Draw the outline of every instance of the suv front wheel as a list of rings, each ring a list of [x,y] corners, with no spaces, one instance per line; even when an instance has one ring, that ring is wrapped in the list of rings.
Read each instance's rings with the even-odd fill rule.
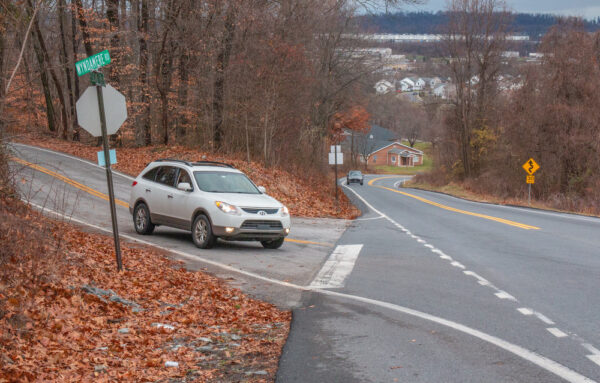
[[[262,246],[267,249],[277,249],[281,247],[284,242],[284,237],[279,238],[274,240],[269,240],[261,241]]]
[[[211,224],[209,220],[205,215],[201,214],[196,217],[192,226],[192,238],[195,245],[200,248],[204,249],[208,249],[213,247],[216,242],[216,238],[213,234]]]

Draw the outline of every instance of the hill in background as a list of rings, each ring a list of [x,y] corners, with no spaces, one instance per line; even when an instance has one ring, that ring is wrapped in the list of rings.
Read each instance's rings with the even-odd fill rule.
[[[358,17],[359,24],[362,31],[366,33],[414,34],[435,34],[442,33],[447,22],[448,16],[448,12],[397,12],[397,13],[370,15],[363,15]],[[546,14],[537,14],[515,13],[512,27],[513,33],[527,35],[533,40],[538,40],[540,36],[545,34],[550,28],[558,22],[559,18],[558,16]],[[584,20],[585,26],[588,31],[595,31],[600,30],[600,18],[593,20]]]

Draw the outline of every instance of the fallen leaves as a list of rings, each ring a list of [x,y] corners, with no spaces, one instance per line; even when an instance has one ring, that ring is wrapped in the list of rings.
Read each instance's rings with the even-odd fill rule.
[[[0,294],[0,381],[156,381],[185,377],[186,381],[260,381],[273,380],[279,357],[289,329],[290,313],[280,311],[270,304],[254,300],[207,274],[188,271],[156,250],[123,244],[124,273],[116,273],[111,237],[83,232],[65,223],[50,220],[14,201],[0,200],[0,241],[2,270]],[[30,253],[26,242],[36,236],[32,231],[47,227],[46,253]],[[116,295],[95,295],[88,291],[101,291],[82,286],[93,286]],[[266,371],[267,375],[256,376],[246,373],[257,370]],[[123,302],[134,302],[142,309],[136,310]],[[166,362],[177,362],[177,367],[166,367]],[[7,246],[8,241],[14,242],[12,247]],[[27,268],[38,264],[38,269]]]

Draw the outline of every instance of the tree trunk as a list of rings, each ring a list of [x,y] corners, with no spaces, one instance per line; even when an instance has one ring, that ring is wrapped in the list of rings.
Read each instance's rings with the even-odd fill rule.
[[[46,107],[46,113],[48,128],[51,133],[56,131],[55,119],[55,115],[49,81],[43,57],[39,43],[36,38],[32,36],[32,42],[34,49],[35,54],[38,62],[40,73],[40,78],[42,85]],[[32,35],[35,33],[32,30]]]
[[[139,14],[138,22],[140,58],[140,64],[139,79],[141,86],[141,109],[140,120],[136,126],[136,144],[139,146],[149,146],[152,142],[152,137],[149,117],[150,111],[148,92],[148,50],[147,46],[148,30],[149,15],[148,0],[141,0],[141,11]]]
[[[118,12],[119,0],[106,0],[107,6],[106,12],[106,16],[109,22],[110,26],[111,33],[110,44],[112,54],[115,59],[111,63],[109,71],[109,80],[114,83],[118,83],[119,79],[118,72],[118,67],[120,63],[119,44],[119,38],[118,34],[119,28],[119,16]]]
[[[229,60],[232,48],[232,45],[236,27],[236,11],[232,1],[228,6],[225,22],[225,28],[219,53],[217,57],[213,94],[213,132],[214,148],[219,151],[222,147],[223,133],[223,121],[224,99],[225,73],[229,64]]]
[[[60,30],[61,38],[61,47],[62,59],[61,61],[64,67],[69,100],[69,120],[70,122],[68,135],[74,131],[75,123],[75,109],[73,93],[71,67],[75,64],[70,60],[66,42],[65,17],[66,7],[65,0],[59,0],[58,6]]]
[[[249,137],[248,118],[248,112],[246,109],[245,114],[245,130],[246,142],[247,162],[249,163],[251,162],[250,151]]]
[[[74,5],[75,4],[71,4],[71,31],[73,60],[74,62],[78,61],[77,58],[77,42],[76,37],[77,15],[76,9]],[[78,124],[77,117],[76,113],[73,113],[73,121],[74,125],[72,141],[80,141],[80,129]],[[79,98],[80,94],[79,77],[73,72],[74,92],[74,97]]]
[[[40,28],[39,22],[39,18],[35,18],[33,34],[35,39],[36,37],[39,44],[40,52],[42,55],[43,66],[49,70],[52,79],[56,88],[61,107],[61,114],[63,125],[63,136],[66,136],[66,132],[68,129],[68,125],[65,100],[62,86],[58,76],[52,65]],[[33,5],[30,0],[27,0],[29,16],[31,17],[33,12]]]
[[[78,16],[79,23],[82,34],[85,50],[88,57],[93,55],[93,51],[90,38],[90,34],[86,18],[84,12],[82,4],[82,0],[74,0]]]
[[[178,141],[184,138],[186,134],[186,129],[188,122],[186,112],[188,93],[188,72],[189,58],[188,54],[184,52],[180,56],[179,65],[179,78],[180,76],[179,92],[178,96],[179,100],[178,105],[179,103],[180,112],[178,113],[178,117],[176,127],[176,137]]]
[[[4,139],[3,138],[4,126],[4,116],[3,112],[5,103],[5,79],[3,75],[0,75],[0,140]],[[0,32],[0,74],[3,73],[4,63],[5,62],[4,57],[6,51],[5,46],[5,34]],[[5,25],[0,24],[0,29],[4,29]],[[4,15],[3,18],[0,20],[4,20]]]

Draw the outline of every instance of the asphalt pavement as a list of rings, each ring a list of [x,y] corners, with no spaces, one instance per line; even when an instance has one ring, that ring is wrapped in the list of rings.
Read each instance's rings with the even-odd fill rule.
[[[346,188],[347,194],[363,207],[366,215],[352,224],[337,244],[365,244],[344,286],[335,290],[352,297],[363,297],[432,315],[452,322],[450,327],[393,311],[326,296],[319,292],[306,292],[303,306],[295,310],[292,331],[285,348],[278,377],[279,382],[323,381],[334,382],[513,382],[596,381],[600,379],[600,367],[597,348],[600,344],[600,295],[598,291],[600,279],[600,219],[471,202],[436,193],[398,188],[401,177],[369,176],[364,186],[352,185]],[[478,331],[511,344],[503,348],[490,345],[488,337],[477,337]],[[524,357],[522,348],[534,354]],[[556,364],[565,368],[557,375]],[[457,324],[469,327],[462,332]]]
[[[436,193],[400,188],[403,177],[368,176],[364,185],[344,186],[345,192],[363,210],[363,215],[352,223],[335,220],[294,220],[291,237],[297,242],[288,242],[278,251],[267,252],[258,245],[243,243],[224,243],[212,251],[195,249],[187,232],[159,227],[155,235],[144,237],[135,235],[127,209],[118,207],[119,225],[125,240],[143,240],[168,250],[171,256],[184,260],[190,268],[209,270],[249,293],[293,310],[292,328],[280,362],[277,382],[600,382],[600,251],[600,219],[528,209],[475,203]],[[80,185],[106,194],[104,170],[86,161],[19,145],[15,156],[80,183],[76,184],[17,162],[22,195],[36,205],[59,211],[81,224],[110,229],[108,202]],[[115,178],[117,198],[127,202],[131,179],[117,174]]]

